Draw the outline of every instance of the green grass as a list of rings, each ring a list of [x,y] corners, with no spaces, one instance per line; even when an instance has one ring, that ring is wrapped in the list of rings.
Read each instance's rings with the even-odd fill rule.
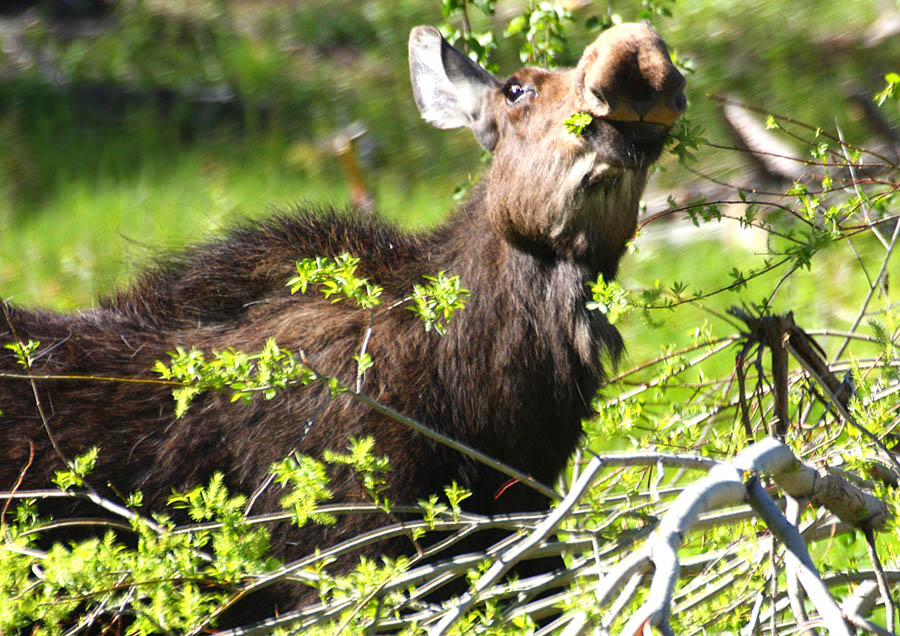
[[[326,162],[317,175],[306,174],[284,158],[290,149],[244,152],[240,159],[227,154],[238,149],[226,143],[221,149],[186,149],[166,162],[161,159],[141,162],[131,174],[119,177],[105,174],[89,179],[60,179],[51,197],[27,213],[5,218],[0,227],[0,297],[20,304],[67,310],[90,305],[95,298],[128,281],[142,263],[160,250],[173,249],[220,234],[225,227],[237,221],[304,204],[345,206],[349,196],[336,162]],[[398,178],[382,173],[371,185],[388,218],[407,227],[420,227],[436,223],[452,204],[452,185],[446,181],[397,187]]]
[[[59,184],[53,197],[38,209],[6,221],[0,236],[0,290],[3,297],[25,305],[37,304],[59,309],[89,305],[92,299],[126,280],[149,251],[177,247],[213,234],[238,218],[262,214],[272,205],[289,204],[302,192],[311,199],[338,202],[345,196],[339,181],[310,180],[267,161],[251,160],[239,169],[230,163],[219,163],[209,153],[187,152],[175,158],[165,167],[143,165],[125,179],[103,175],[91,181],[75,180]]]

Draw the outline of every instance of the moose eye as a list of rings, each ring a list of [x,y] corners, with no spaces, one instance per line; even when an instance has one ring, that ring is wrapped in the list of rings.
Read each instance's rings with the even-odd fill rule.
[[[503,90],[508,104],[513,104],[528,92],[518,81],[510,81]]]

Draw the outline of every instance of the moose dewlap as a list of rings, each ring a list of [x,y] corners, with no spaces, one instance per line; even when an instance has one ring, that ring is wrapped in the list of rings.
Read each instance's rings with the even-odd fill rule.
[[[479,185],[443,225],[424,233],[401,232],[379,219],[326,209],[291,211],[235,228],[224,237],[170,254],[142,273],[135,284],[100,301],[96,309],[61,315],[0,304],[0,344],[40,342],[23,365],[13,350],[0,348],[0,490],[45,488],[64,463],[96,446],[100,452],[89,481],[111,500],[140,489],[145,513],[164,510],[170,493],[206,484],[218,470],[230,491],[256,495],[253,512],[275,511],[286,490],[269,478],[271,465],[294,452],[320,458],[325,450],[345,451],[351,438],[373,437],[375,455],[388,455],[392,469],[386,475],[392,502],[414,504],[453,482],[473,492],[462,507],[485,514],[543,509],[548,502],[533,490],[484,465],[427,438],[345,394],[333,398],[325,384],[292,385],[270,397],[232,403],[228,393],[208,391],[195,396],[188,412],[177,418],[170,386],[83,378],[158,379],[153,365],[176,349],[260,351],[271,338],[285,351],[303,352],[310,366],[355,387],[358,354],[373,317],[366,349],[375,364],[362,376],[361,391],[383,404],[546,483],[553,483],[577,445],[591,399],[604,376],[602,361],[615,360],[623,348],[621,337],[600,312],[586,310],[588,281],[614,277],[627,240],[634,234],[641,192],[672,124],[685,108],[684,83],[660,37],[646,24],[625,24],[604,32],[588,47],[575,68],[552,71],[527,67],[500,81],[449,45],[433,27],[414,28],[408,42],[413,97],[424,119],[439,128],[468,127],[494,159]],[[319,293],[292,294],[286,284],[303,258],[346,254],[360,258],[357,274],[382,287],[382,304],[374,312],[350,302],[332,302]],[[332,525],[282,523],[269,528],[275,556],[290,561],[384,524],[385,517],[348,514]],[[470,295],[440,336],[404,307],[414,286],[439,272],[457,275]],[[39,502],[41,513],[56,518],[103,515],[103,510],[80,498],[54,498]],[[330,487],[336,501],[367,501],[361,482],[351,470],[331,464]],[[278,589],[251,610],[261,616],[305,601],[311,589],[299,584]],[[368,545],[353,556],[415,552],[405,537]],[[479,536],[453,546],[455,553],[484,548],[492,538]],[[563,123],[579,112],[587,123],[577,135]]]

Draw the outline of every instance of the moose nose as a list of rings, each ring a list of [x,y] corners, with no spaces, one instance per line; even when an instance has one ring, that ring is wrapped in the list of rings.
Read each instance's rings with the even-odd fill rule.
[[[576,85],[586,109],[593,115],[614,121],[654,123],[670,127],[686,108],[685,79],[673,64],[665,44],[658,34],[645,23],[619,25],[604,32],[586,49],[576,69]]]

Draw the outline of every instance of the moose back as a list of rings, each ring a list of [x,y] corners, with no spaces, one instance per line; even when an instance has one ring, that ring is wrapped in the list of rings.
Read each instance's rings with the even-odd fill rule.
[[[500,81],[449,45],[433,27],[416,27],[408,40],[413,97],[424,119],[440,128],[468,127],[493,161],[469,199],[439,227],[423,233],[401,232],[381,220],[328,209],[298,210],[232,229],[225,237],[174,252],[140,274],[135,284],[100,301],[97,308],[65,315],[0,305],[0,344],[40,341],[26,371],[11,350],[0,349],[0,490],[46,488],[63,462],[95,446],[101,451],[90,479],[111,499],[140,489],[145,511],[162,510],[170,493],[206,483],[219,470],[231,492],[257,493],[254,512],[278,510],[283,488],[266,482],[272,463],[295,451],[319,458],[325,449],[344,451],[350,437],[374,437],[376,454],[390,457],[390,498],[397,503],[415,503],[454,481],[473,493],[463,506],[480,513],[538,510],[548,505],[543,496],[518,483],[496,496],[509,478],[396,422],[345,395],[332,398],[324,385],[292,386],[271,398],[231,404],[230,395],[208,392],[198,396],[184,417],[176,418],[170,386],[72,378],[76,376],[152,379],[154,363],[176,349],[259,351],[270,337],[283,349],[303,352],[312,365],[353,385],[358,367],[353,358],[369,325],[369,312],[347,302],[334,303],[314,293],[292,295],[285,285],[301,258],[349,253],[361,259],[359,275],[383,287],[384,307],[398,306],[376,314],[367,348],[375,364],[365,375],[361,391],[388,406],[544,482],[553,483],[577,445],[592,398],[604,376],[603,362],[616,360],[624,344],[601,312],[586,310],[588,283],[600,276],[610,280],[635,229],[640,195],[672,125],[685,106],[684,83],[660,37],[646,24],[626,24],[605,31],[586,50],[575,68],[552,71],[527,67]],[[466,308],[452,317],[443,336],[424,329],[420,319],[401,305],[415,284],[440,271],[458,275],[470,294]],[[288,561],[362,532],[383,521],[360,515],[341,518],[335,526],[279,527],[271,533],[275,554]],[[41,511],[56,518],[102,514],[95,506],[76,498],[43,501]],[[331,485],[337,501],[366,500],[354,474],[334,468]],[[364,548],[362,552],[400,554],[412,551],[406,538]],[[570,132],[563,122],[578,112],[593,118],[580,134]],[[279,598],[282,609],[305,599],[300,585]]]

